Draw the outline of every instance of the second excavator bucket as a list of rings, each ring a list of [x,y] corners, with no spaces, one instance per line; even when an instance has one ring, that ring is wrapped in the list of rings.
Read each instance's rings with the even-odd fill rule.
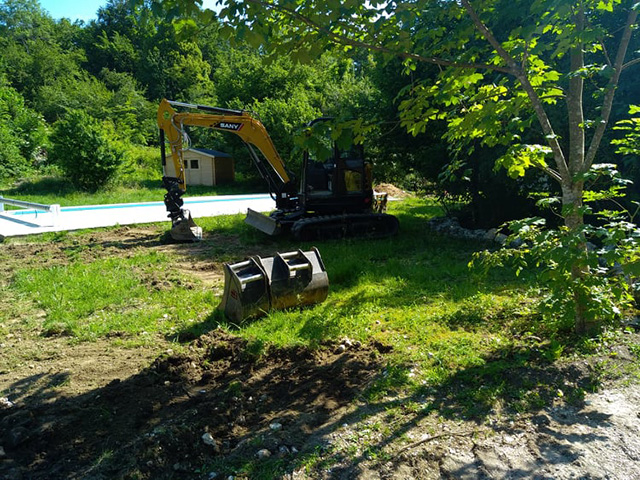
[[[309,305],[323,302],[327,298],[329,283],[327,274],[318,250],[314,247],[311,251],[305,252],[298,250],[264,258],[256,256],[240,262],[225,264],[225,284],[223,297],[219,308],[223,310],[227,318],[236,322],[263,315],[269,311]]]
[[[280,227],[276,221],[272,218],[261,213],[248,208],[247,215],[244,221],[249,225],[271,236],[276,235],[280,232]]]
[[[183,210],[184,218],[173,224],[170,234],[173,240],[180,242],[187,242],[189,241],[194,242],[202,239],[202,230],[193,220],[189,211],[187,210]]]

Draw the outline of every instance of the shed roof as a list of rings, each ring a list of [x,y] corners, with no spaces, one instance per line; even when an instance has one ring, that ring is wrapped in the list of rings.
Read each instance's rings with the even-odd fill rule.
[[[192,148],[189,150],[195,151],[202,154],[213,157],[222,158],[231,158],[230,154],[215,150],[202,148]]]

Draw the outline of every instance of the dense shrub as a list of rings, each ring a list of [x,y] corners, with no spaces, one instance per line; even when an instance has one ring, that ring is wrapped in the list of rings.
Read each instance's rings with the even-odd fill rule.
[[[24,98],[14,89],[5,84],[4,79],[0,77],[0,178],[15,176],[25,172],[33,163],[38,153],[46,142],[46,130],[44,122],[41,116],[31,109],[25,106]]]
[[[71,111],[55,124],[55,128],[51,138],[53,146],[51,153],[51,159],[60,166],[64,174],[74,185],[83,190],[95,191],[104,186],[115,176],[119,168],[124,162],[124,151],[111,139],[106,126],[82,111]]]

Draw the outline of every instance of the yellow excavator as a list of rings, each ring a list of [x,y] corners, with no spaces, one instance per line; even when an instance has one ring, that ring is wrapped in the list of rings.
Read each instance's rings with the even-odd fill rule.
[[[248,112],[173,101],[163,99],[159,106],[157,115],[163,164],[167,162],[166,148],[168,144],[176,173],[176,177],[163,176],[163,184],[167,191],[164,200],[172,222],[171,237],[178,241],[193,241],[201,239],[202,231],[194,222],[188,210],[184,209],[182,197],[187,188],[183,154],[188,145],[186,127],[203,127],[232,133],[240,137],[247,146],[252,160],[261,176],[267,181],[270,193],[276,204],[276,210],[267,216],[249,209],[245,222],[271,236],[288,231],[297,239],[306,241],[348,237],[381,238],[397,234],[399,224],[397,218],[384,212],[382,207],[387,202],[375,197],[372,186],[371,164],[364,160],[362,147],[343,152],[334,145],[332,157],[322,162],[312,160],[308,152],[304,153],[299,189],[293,176],[287,169],[263,124]],[[327,120],[318,118],[308,125]]]

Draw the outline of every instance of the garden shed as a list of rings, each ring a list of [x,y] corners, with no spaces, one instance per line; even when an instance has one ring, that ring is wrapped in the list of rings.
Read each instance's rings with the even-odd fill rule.
[[[185,173],[187,185],[200,185],[211,186],[226,183],[233,182],[235,178],[235,171],[233,158],[229,154],[219,151],[201,148],[192,148],[185,151],[183,155],[185,166]],[[167,161],[164,167],[164,176],[175,176],[173,162]]]

